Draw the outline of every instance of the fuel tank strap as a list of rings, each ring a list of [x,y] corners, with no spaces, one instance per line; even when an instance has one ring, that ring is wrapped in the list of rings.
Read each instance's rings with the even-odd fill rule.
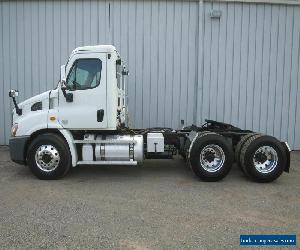
[[[109,144],[135,144],[138,142],[135,140],[74,140],[74,143],[77,144],[96,144],[100,143]]]

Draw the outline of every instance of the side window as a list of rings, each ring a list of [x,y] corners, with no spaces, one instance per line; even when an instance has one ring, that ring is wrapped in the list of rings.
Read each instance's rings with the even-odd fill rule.
[[[81,90],[93,88],[99,85],[100,84],[101,76],[102,64],[101,60],[97,59],[79,59],[75,61],[67,78],[67,88],[70,90]]]

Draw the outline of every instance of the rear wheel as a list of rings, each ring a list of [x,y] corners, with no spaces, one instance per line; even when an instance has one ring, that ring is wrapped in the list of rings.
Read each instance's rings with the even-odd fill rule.
[[[40,135],[36,138],[33,141],[30,145],[28,151],[28,164],[30,168],[34,175],[41,179],[56,179],[62,177],[67,174],[71,166],[71,157],[68,146],[67,146],[65,141],[58,135],[49,133]]]
[[[191,149],[190,156],[190,164],[193,171],[199,178],[205,181],[217,181],[223,179],[229,172],[231,168],[233,161],[233,152],[231,146],[226,139],[226,138],[218,134],[210,132],[205,132],[200,134],[193,144]]]
[[[258,135],[258,133],[250,133],[242,137],[238,143],[235,148],[235,161],[238,165],[241,170],[243,171],[243,169],[241,165],[240,156],[241,150],[245,143],[249,138],[253,136]]]
[[[271,136],[261,135],[255,135],[247,140],[241,150],[240,158],[242,167],[246,175],[252,179],[258,182],[269,182],[273,181],[279,177],[282,173],[287,162],[286,152],[283,146],[280,141],[275,138]]]

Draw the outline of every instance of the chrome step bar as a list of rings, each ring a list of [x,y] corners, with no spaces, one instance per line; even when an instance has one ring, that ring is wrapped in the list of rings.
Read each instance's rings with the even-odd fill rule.
[[[78,160],[77,165],[128,165],[126,166],[131,165],[137,165],[137,161],[79,161]]]

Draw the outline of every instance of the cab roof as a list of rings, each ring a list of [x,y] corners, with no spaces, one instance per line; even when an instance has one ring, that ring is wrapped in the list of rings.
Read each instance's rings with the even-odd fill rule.
[[[112,45],[96,45],[92,46],[88,46],[78,47],[77,48],[73,50],[72,54],[83,52],[93,52],[111,53],[116,52],[116,48]]]

